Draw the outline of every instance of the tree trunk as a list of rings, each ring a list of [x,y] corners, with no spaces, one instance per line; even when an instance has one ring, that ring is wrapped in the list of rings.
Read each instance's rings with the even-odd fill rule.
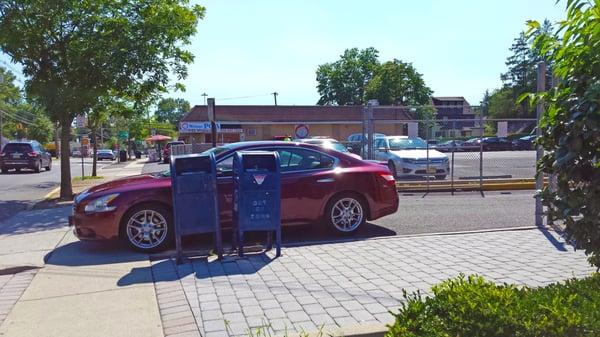
[[[71,129],[70,126],[72,121],[68,119],[60,121],[61,126],[60,130],[61,142],[60,146],[61,150],[60,152],[61,168],[61,177],[60,194],[60,198],[64,200],[71,200],[73,196],[72,186],[71,182],[70,159],[70,133]]]
[[[96,177],[97,175],[97,148],[98,150],[97,141],[97,132],[95,128],[91,129],[91,139],[94,141],[93,146],[92,160],[93,160],[92,172],[91,176]]]
[[[60,153],[62,152],[60,148],[59,139],[59,122],[55,123],[55,132],[54,136],[55,150],[55,155],[57,159],[60,158]]]

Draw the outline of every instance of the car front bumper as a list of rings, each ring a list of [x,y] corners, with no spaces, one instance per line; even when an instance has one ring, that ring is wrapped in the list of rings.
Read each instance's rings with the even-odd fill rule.
[[[417,164],[411,163],[401,162],[396,164],[396,175],[399,177],[414,177],[437,176],[444,176],[449,174],[449,164],[448,162],[440,164]]]

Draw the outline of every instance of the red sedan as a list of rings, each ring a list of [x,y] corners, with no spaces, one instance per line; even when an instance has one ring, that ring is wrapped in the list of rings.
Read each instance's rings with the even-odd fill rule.
[[[220,216],[222,227],[231,229],[232,223],[233,180],[232,171],[233,154],[237,151],[267,150],[279,152],[282,173],[281,180],[282,195],[281,206],[282,222],[283,226],[313,223],[323,223],[340,232],[353,233],[367,220],[373,220],[396,212],[399,203],[394,179],[386,166],[366,162],[343,153],[308,144],[285,142],[266,141],[262,142],[247,142],[231,144],[209,150],[215,154],[217,163]],[[145,252],[159,251],[168,247],[174,239],[172,208],[171,179],[168,172],[152,174],[146,174],[113,181],[96,186],[80,194],[75,198],[73,215],[70,221],[78,238],[82,240],[123,239],[134,249]]]

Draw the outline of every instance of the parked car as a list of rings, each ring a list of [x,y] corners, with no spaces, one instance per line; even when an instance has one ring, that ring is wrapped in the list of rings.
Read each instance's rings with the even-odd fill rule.
[[[43,167],[47,171],[51,171],[52,159],[50,154],[38,141],[24,141],[22,142],[10,142],[6,144],[0,153],[0,169],[2,173],[7,173],[9,169],[15,169],[18,173],[22,168],[34,170],[37,174]]]
[[[186,144],[182,141],[174,141],[172,142],[168,142],[163,149],[163,163],[165,163],[165,164],[170,162],[170,151],[172,146],[175,145],[181,145]]]
[[[97,151],[97,160],[109,160],[113,161],[117,158],[116,157],[112,150],[108,149],[101,149]]]
[[[427,143],[422,139],[417,137],[411,138],[404,136],[385,136],[387,137],[375,139],[374,153],[376,160],[384,161],[388,163],[388,167],[395,177],[416,177],[433,176],[437,179],[444,180],[449,172],[449,161],[446,155],[434,149],[427,149]]]
[[[282,198],[281,203],[282,225],[287,226],[323,222],[332,229],[344,233],[354,233],[368,220],[373,220],[396,212],[399,203],[394,178],[385,166],[360,160],[341,152],[304,143],[271,141],[231,143],[205,151],[214,153],[217,163],[218,199],[222,228],[232,228],[233,177],[233,157],[236,151],[255,151],[260,150],[277,151],[280,157],[282,174],[281,178]],[[174,239],[173,226],[171,182],[170,173],[166,171],[162,173],[148,174],[125,178],[98,185],[81,193],[75,198],[73,215],[68,222],[73,225],[75,234],[82,240],[95,240],[121,238],[138,251],[147,252],[163,250],[169,246]]]
[[[466,151],[474,152],[475,151],[480,151],[480,146],[482,138],[471,138],[463,143],[462,146],[463,150]]]
[[[512,149],[515,150],[532,150],[535,148],[533,142],[536,138],[536,135],[529,135],[513,140],[512,145]]]
[[[463,147],[464,141],[458,140],[450,140],[437,144],[435,148],[435,149],[441,152],[452,152],[452,151],[456,152],[463,151]]]
[[[335,150],[340,152],[345,153],[358,159],[363,159],[360,155],[350,152],[347,147],[338,141],[334,139],[330,138],[323,138],[320,137],[316,138],[304,139],[296,140],[303,143],[317,145],[326,148]]]
[[[349,151],[358,155],[362,155],[367,152],[366,151],[366,145],[365,143],[365,148],[363,150],[363,143],[362,145],[363,138],[363,134],[361,133],[354,133],[356,134],[351,134],[347,139],[348,143],[348,147]],[[373,136],[374,139],[385,137],[385,135],[381,133],[374,133]]]
[[[504,137],[486,137],[481,140],[483,144],[482,146],[484,151],[503,151],[512,150],[512,142],[506,138]]]

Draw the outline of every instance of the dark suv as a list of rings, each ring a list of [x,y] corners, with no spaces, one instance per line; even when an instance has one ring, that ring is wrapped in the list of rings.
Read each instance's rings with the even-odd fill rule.
[[[37,141],[26,141],[22,142],[11,142],[5,145],[0,154],[0,169],[2,173],[7,173],[9,169],[14,169],[18,172],[23,168],[31,169],[36,172],[40,172],[43,166],[48,172],[51,169],[52,161],[50,153]]]

